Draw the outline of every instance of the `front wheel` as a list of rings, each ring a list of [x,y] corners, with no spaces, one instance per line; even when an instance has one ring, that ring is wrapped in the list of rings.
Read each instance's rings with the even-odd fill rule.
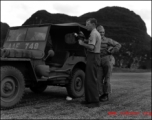
[[[10,108],[16,105],[21,99],[24,93],[25,87],[25,83],[24,78],[22,74],[17,68],[10,66],[2,66],[4,67],[0,67],[1,71],[1,77],[0,82],[1,88],[0,90],[1,104],[0,103],[1,108]]]
[[[80,97],[84,95],[84,83],[85,75],[84,71],[80,69],[75,69],[77,70],[74,70],[72,78],[66,88],[67,88],[67,91],[69,95],[70,96],[74,98],[76,98]]]

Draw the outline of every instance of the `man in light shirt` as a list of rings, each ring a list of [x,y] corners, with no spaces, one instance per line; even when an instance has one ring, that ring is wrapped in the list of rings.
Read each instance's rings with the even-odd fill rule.
[[[98,79],[99,81],[98,77],[97,79],[100,65],[100,55],[101,41],[101,37],[99,33],[96,28],[97,22],[98,21],[94,18],[91,18],[86,21],[86,26],[89,31],[91,31],[90,36],[88,42],[88,44],[85,43],[81,40],[79,40],[79,44],[83,46],[88,49],[87,54],[87,62],[86,67],[85,80],[84,84],[85,88],[85,101],[82,101],[82,104],[84,104],[88,107],[91,108],[95,107],[99,107],[99,90]]]

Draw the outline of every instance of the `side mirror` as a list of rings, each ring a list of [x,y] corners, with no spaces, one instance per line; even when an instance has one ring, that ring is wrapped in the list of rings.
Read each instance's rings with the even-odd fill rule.
[[[49,50],[48,52],[48,56],[51,57],[53,57],[55,53],[54,52],[53,50]]]
[[[53,57],[55,54],[53,50],[51,50],[53,49],[49,50],[47,55],[44,59],[44,61],[49,57]]]

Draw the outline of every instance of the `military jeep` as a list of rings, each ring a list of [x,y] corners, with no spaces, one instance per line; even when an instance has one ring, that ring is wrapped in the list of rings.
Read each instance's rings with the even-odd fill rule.
[[[86,62],[86,53],[84,48],[77,43],[77,37],[73,34],[82,31],[87,38],[90,33],[84,26],[77,23],[65,23],[63,24],[48,24],[32,25],[12,27],[8,31],[6,39],[2,49],[1,50],[0,67],[1,77],[0,81],[1,89],[1,108],[9,108],[13,107],[20,101],[23,96],[26,87],[31,89],[35,93],[42,93],[49,85],[66,87],[69,96],[75,98],[83,96],[84,92],[84,82]]]

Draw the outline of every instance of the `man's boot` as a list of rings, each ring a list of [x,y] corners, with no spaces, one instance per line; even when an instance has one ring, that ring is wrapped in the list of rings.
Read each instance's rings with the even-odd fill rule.
[[[99,97],[99,99],[102,103],[103,102],[109,101],[109,97],[108,94],[103,94],[103,95]]]

